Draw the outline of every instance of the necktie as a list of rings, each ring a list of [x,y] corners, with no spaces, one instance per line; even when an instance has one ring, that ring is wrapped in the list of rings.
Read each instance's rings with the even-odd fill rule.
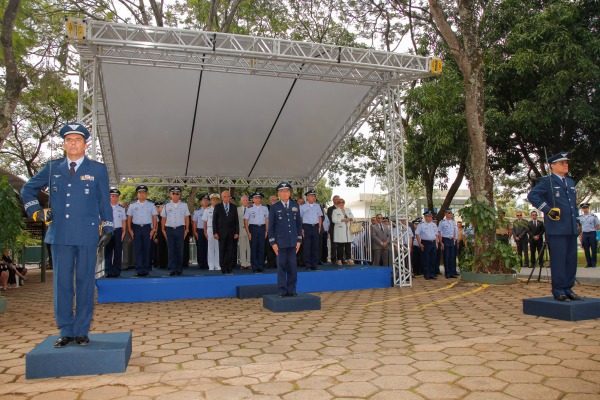
[[[286,203],[284,203],[285,210],[287,211],[288,207],[288,204]]]
[[[383,227],[380,223],[380,229],[383,233]]]
[[[534,220],[534,226],[536,229],[537,225],[537,220]]]
[[[71,176],[74,176],[75,172],[75,170],[76,162],[72,162],[70,163],[70,167],[69,171]]]
[[[225,204],[225,211],[227,215],[229,211],[229,208],[228,204]]]
[[[562,181],[565,187],[568,187],[567,184],[566,178],[564,177],[562,177]]]

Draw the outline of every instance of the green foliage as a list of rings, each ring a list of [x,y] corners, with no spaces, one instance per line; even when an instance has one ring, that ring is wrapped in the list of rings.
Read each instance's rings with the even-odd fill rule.
[[[0,249],[4,249],[5,247],[14,248],[23,226],[23,219],[16,193],[13,188],[8,182],[8,178],[5,176],[0,176],[0,221],[2,221],[2,225],[0,231]]]
[[[463,208],[459,212],[464,223],[473,227],[475,232],[474,247],[469,250],[461,261],[461,269],[469,271],[483,273],[510,273],[520,268],[519,258],[515,253],[510,246],[499,241],[495,241],[492,246],[486,246],[485,238],[495,233],[496,228],[501,221],[496,210],[491,206],[485,202],[481,202],[471,198]],[[485,249],[479,252],[478,249]]]

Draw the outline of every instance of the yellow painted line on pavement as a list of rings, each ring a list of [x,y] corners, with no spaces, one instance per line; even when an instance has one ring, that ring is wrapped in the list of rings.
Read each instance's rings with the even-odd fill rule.
[[[444,287],[428,291],[425,291],[412,294],[404,296],[394,298],[382,301],[375,302],[369,303],[364,305],[364,307],[381,304],[398,300],[417,296],[421,295],[449,289],[456,285],[458,282],[457,280],[449,285]]]
[[[448,297],[444,299],[438,300],[430,303],[415,307],[409,310],[409,311],[413,311],[420,310],[442,303],[463,297],[467,296],[486,289],[486,288],[490,286],[489,284],[481,284],[483,285],[471,291],[464,293]]]

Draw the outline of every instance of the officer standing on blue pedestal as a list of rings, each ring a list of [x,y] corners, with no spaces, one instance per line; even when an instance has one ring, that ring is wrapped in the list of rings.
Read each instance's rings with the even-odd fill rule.
[[[135,257],[136,263],[136,276],[141,277],[148,276],[151,270],[151,243],[157,231],[157,212],[154,204],[147,200],[148,187],[144,185],[138,185],[136,191],[138,201],[131,203],[127,211],[129,232],[134,242]]]
[[[569,170],[567,152],[561,152],[548,158],[552,174],[539,178],[527,197],[532,205],[544,213],[546,235],[550,252],[552,280],[552,293],[555,299],[559,301],[582,300],[582,298],[573,292],[572,287],[574,286],[577,266],[577,219],[578,213],[576,201],[575,183],[570,177],[566,176]]]
[[[315,191],[311,189],[306,192],[305,194],[307,202],[300,206],[300,210],[302,221],[303,247],[304,249],[304,266],[308,269],[313,270],[317,270],[320,257],[319,251],[320,233],[322,226],[323,213],[321,207],[316,201],[316,195]]]
[[[172,200],[166,203],[161,213],[162,221],[161,225],[163,234],[167,239],[168,253],[169,276],[182,275],[183,271],[184,244],[184,240],[188,233],[189,229],[189,218],[190,213],[187,204],[180,201],[181,189],[178,185],[169,188],[169,197]]]
[[[444,256],[444,270],[446,279],[452,278],[456,278],[456,254],[458,233],[458,229],[456,223],[452,218],[453,214],[451,209],[447,209],[445,212],[445,218],[438,224],[438,232],[439,236],[438,241],[441,242],[441,246]]]
[[[94,289],[97,252],[102,251],[111,238],[113,231],[113,216],[110,203],[108,171],[105,165],[85,157],[89,132],[83,125],[76,123],[68,123],[58,132],[64,140],[63,148],[68,157],[48,162],[40,172],[33,177],[23,186],[21,194],[26,212],[33,220],[50,223],[45,239],[52,249],[54,277],[54,308],[56,321],[60,332],[60,337],[54,344],[55,348],[65,347],[73,341],[80,345],[87,345],[89,341],[88,334],[92,320],[94,304]],[[42,209],[37,199],[39,192],[45,188],[49,189],[51,211]],[[102,235],[98,234],[102,226]],[[74,295],[76,301],[74,310]]]
[[[579,216],[579,223],[581,227],[581,242],[586,258],[586,268],[595,268],[597,265],[597,244],[596,231],[600,229],[600,222],[597,216],[589,213],[589,203],[582,203],[581,207],[583,214]]]
[[[269,221],[268,232],[269,242],[277,258],[278,292],[278,297],[291,296],[297,296],[296,286],[297,280],[297,266],[296,255],[302,242],[302,221],[298,204],[290,200],[291,191],[292,187],[290,183],[283,181],[276,187],[280,201],[271,205],[269,212]]]
[[[113,236],[105,248],[105,278],[119,278],[121,273],[122,251],[122,245],[125,234],[125,229],[127,220],[126,211],[119,203],[119,197],[121,193],[118,188],[112,188],[110,191],[110,201],[112,209],[114,229]]]
[[[251,268],[254,273],[262,273],[265,260],[265,242],[267,229],[269,221],[268,218],[269,210],[266,206],[262,205],[262,200],[265,196],[260,192],[255,192],[251,194],[253,205],[247,208],[244,214],[244,226],[250,242]]]

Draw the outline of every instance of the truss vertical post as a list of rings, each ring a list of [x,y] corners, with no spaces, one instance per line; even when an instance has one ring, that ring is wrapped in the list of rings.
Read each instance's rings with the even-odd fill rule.
[[[392,224],[396,223],[396,229],[391,229],[392,239],[392,265],[394,286],[412,286],[412,279],[410,263],[410,249],[412,245],[409,235],[407,197],[404,158],[404,135],[401,116],[400,105],[401,90],[400,86],[388,83],[385,92],[381,95],[386,97],[382,103],[384,107],[384,121],[386,152],[386,163],[388,183],[390,217]]]

